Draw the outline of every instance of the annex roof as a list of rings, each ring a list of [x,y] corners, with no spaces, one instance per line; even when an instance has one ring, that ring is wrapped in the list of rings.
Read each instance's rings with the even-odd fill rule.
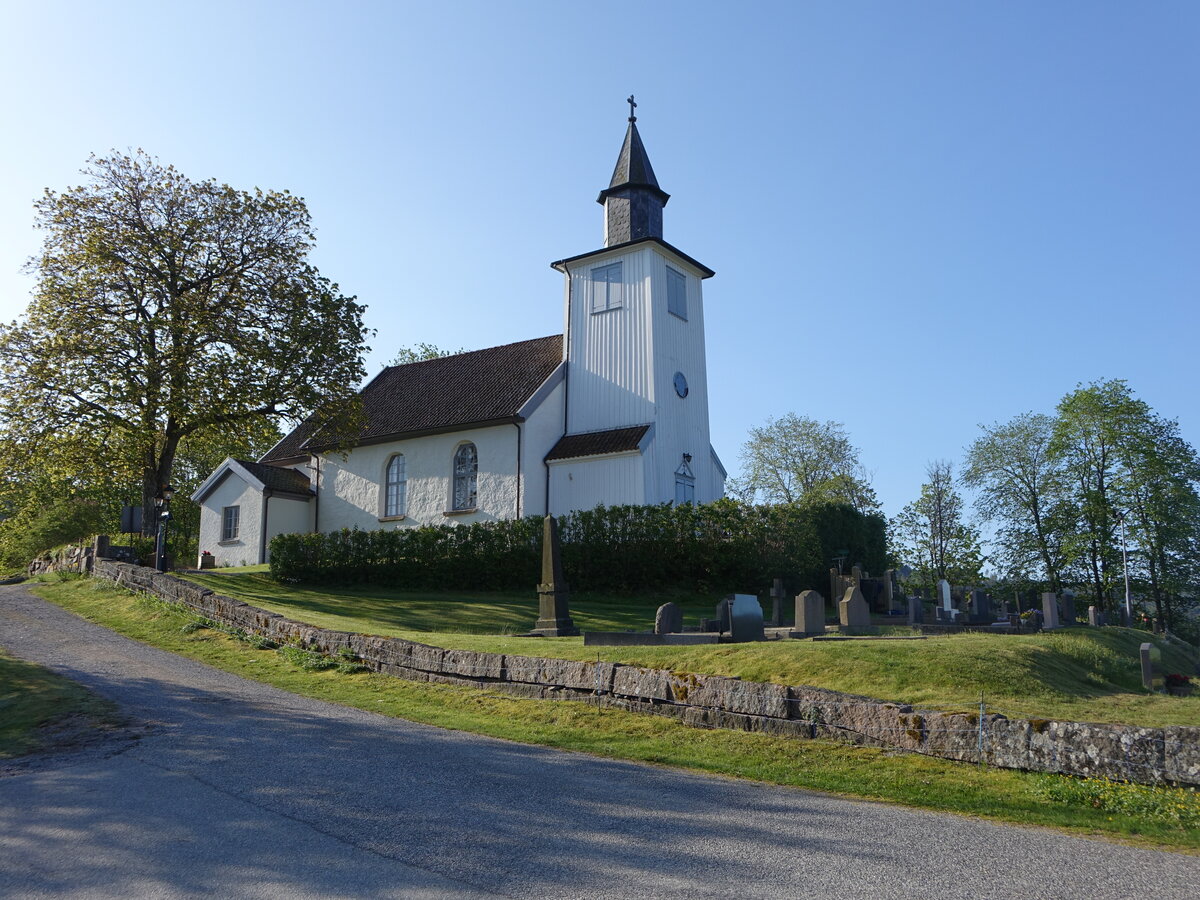
[[[641,425],[586,433],[563,435],[545,457],[546,462],[552,461],[610,454],[639,450],[651,425]]]
[[[201,502],[221,483],[231,474],[235,474],[245,482],[259,491],[292,495],[306,499],[312,494],[309,477],[294,469],[250,461],[227,458],[196,490],[190,498],[195,502]]]

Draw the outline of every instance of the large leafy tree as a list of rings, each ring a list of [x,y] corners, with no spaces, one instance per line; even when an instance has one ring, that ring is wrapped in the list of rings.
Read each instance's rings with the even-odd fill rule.
[[[1051,451],[1062,463],[1069,479],[1077,518],[1074,531],[1075,551],[1081,567],[1082,580],[1088,583],[1093,602],[1099,605],[1111,605],[1115,586],[1122,574],[1121,550],[1118,535],[1118,504],[1129,475],[1127,450],[1132,432],[1148,420],[1150,409],[1145,403],[1134,398],[1124,381],[1114,380],[1081,386],[1063,398],[1058,405]]]
[[[747,502],[790,503],[807,502],[846,503],[863,513],[878,513],[878,502],[855,447],[841,424],[833,421],[820,422],[812,418],[789,413],[750,430],[749,437],[741,452],[742,476],[731,485],[731,492]]]
[[[995,561],[1011,576],[1041,576],[1055,593],[1062,589],[1062,573],[1066,560],[1067,537],[1074,531],[1075,518],[1063,464],[1051,451],[1055,419],[1043,414],[1025,413],[1006,423],[982,427],[983,433],[968,449],[963,482],[975,490],[975,508],[982,518],[998,525],[994,540],[1001,558]]]
[[[72,439],[87,449],[119,445],[134,456],[144,504],[170,479],[182,444],[191,437],[237,431],[255,419],[351,416],[355,390],[363,376],[364,308],[316,270],[308,258],[315,241],[305,201],[285,191],[241,191],[212,180],[196,181],[140,152],[89,159],[86,184],[60,192],[48,191],[35,205],[44,240],[42,253],[29,264],[38,282],[24,319],[0,329],[0,425],[9,439],[35,449],[51,440]]]
[[[964,518],[964,502],[955,487],[952,464],[947,461],[932,461],[927,468],[927,482],[922,485],[919,498],[909,504],[891,521],[889,530],[893,545],[893,556],[913,566],[915,581],[932,594],[937,580],[944,579],[959,585],[975,584],[980,581],[984,559],[979,531]]]

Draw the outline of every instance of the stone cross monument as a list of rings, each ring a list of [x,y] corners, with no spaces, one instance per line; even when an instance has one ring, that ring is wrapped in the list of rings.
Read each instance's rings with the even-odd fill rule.
[[[580,634],[569,615],[568,600],[569,592],[562,571],[557,523],[553,516],[547,515],[544,521],[542,583],[538,584],[539,606],[539,618],[531,633],[548,637],[575,636]]]

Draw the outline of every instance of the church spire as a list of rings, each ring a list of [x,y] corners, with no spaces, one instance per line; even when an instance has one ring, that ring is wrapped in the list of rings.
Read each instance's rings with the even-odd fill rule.
[[[630,110],[625,138],[608,188],[600,192],[598,200],[605,208],[605,247],[647,237],[663,238],[662,211],[670,197],[659,186],[637,129],[635,112],[636,104],[632,95],[628,99]]]

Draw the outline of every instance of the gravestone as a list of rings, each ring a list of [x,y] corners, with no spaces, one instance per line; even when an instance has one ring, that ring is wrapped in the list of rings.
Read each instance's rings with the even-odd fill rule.
[[[1161,650],[1152,643],[1147,642],[1140,645],[1140,658],[1143,686],[1148,690],[1159,692],[1163,690],[1164,684],[1161,660]]]
[[[889,612],[893,612],[897,611],[896,593],[895,584],[896,571],[892,569],[885,570],[883,581],[883,595],[885,611]]]
[[[953,608],[953,604],[949,582],[944,579],[940,579],[937,583],[938,597],[939,606],[945,613],[938,618],[949,618],[948,614]]]
[[[1088,606],[1088,617],[1089,625],[1093,627],[1102,627],[1105,623],[1105,615],[1094,605]]]
[[[907,621],[910,626],[923,623],[923,604],[921,599],[917,597],[910,597],[908,600],[908,616]]]
[[[871,627],[869,609],[861,591],[858,587],[849,587],[839,604],[839,622],[842,628],[850,633],[864,633],[870,631]]]
[[[1063,590],[1061,597],[1061,606],[1063,625],[1072,626],[1076,624],[1075,596],[1073,591],[1069,590]]]
[[[683,632],[683,620],[681,608],[675,602],[669,602],[660,606],[656,612],[654,634],[671,634]]]
[[[734,642],[760,641],[765,639],[762,609],[756,596],[747,594],[734,594],[726,598],[730,621],[730,634]]]
[[[730,612],[729,607],[730,603],[729,598],[725,598],[717,602],[714,611],[713,630],[723,633],[730,631]]]
[[[575,627],[569,613],[568,599],[569,593],[562,569],[557,522],[553,516],[547,515],[544,520],[543,537],[543,560],[542,583],[538,584],[539,604],[539,618],[531,634],[554,637],[580,635],[579,629]]]
[[[806,635],[825,634],[825,600],[818,592],[811,590],[806,590],[795,596],[795,632]]]
[[[1059,628],[1059,619],[1057,597],[1055,593],[1051,592],[1044,592],[1042,596],[1043,629],[1048,630]]]
[[[971,614],[970,621],[977,624],[986,624],[992,622],[992,617],[989,598],[984,590],[972,590],[970,594],[970,608]]]
[[[772,610],[771,623],[772,627],[779,627],[782,623],[782,604],[784,597],[783,580],[775,577],[770,594],[772,602]]]

